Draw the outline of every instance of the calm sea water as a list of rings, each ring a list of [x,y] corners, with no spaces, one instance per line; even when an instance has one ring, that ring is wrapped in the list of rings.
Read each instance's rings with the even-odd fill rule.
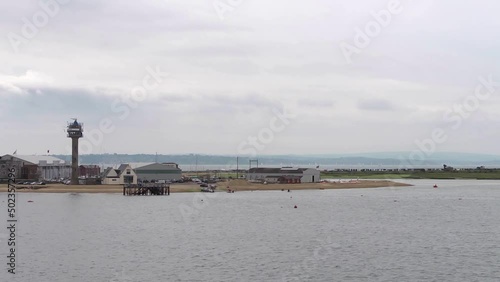
[[[411,181],[412,187],[342,190],[248,192],[204,194],[199,193],[173,194],[167,197],[127,197],[117,194],[18,194],[17,275],[6,274],[6,255],[5,228],[1,232],[0,254],[3,266],[0,281],[248,281],[500,281],[500,181]],[[0,219],[6,223],[6,194],[0,194],[2,206]],[[434,183],[439,185],[438,189],[431,188]]]

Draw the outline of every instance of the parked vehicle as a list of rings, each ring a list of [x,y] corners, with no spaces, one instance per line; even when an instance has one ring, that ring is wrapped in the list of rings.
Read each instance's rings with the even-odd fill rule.
[[[215,192],[214,189],[209,188],[207,187],[203,187],[202,189],[201,187],[201,192],[215,193],[213,192]]]

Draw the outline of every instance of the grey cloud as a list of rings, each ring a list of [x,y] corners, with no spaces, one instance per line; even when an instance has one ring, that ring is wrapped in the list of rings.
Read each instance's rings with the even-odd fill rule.
[[[377,111],[390,111],[394,110],[394,107],[390,101],[383,99],[365,99],[358,101],[358,108],[362,110]]]
[[[216,71],[221,73],[243,75],[255,75],[261,73],[263,69],[259,65],[255,63],[250,60],[223,60],[225,61],[213,62],[214,61],[208,62],[204,62],[202,61],[198,63],[199,66]]]
[[[299,99],[298,101],[298,105],[301,106],[306,106],[314,108],[333,108],[335,105],[335,101],[323,99],[316,99],[312,98],[314,99]]]
[[[177,94],[168,94],[162,93],[164,94],[160,94],[160,98],[158,99],[164,103],[186,103],[193,102],[195,98],[191,95],[185,94],[187,95]]]
[[[25,89],[26,95],[10,96],[10,107],[11,113],[21,112],[24,114],[17,117],[18,119],[29,120],[39,117],[56,114],[69,117],[77,115],[92,117],[109,111],[112,100],[111,97],[97,93],[93,93],[80,89],[63,89],[41,88],[35,89]]]
[[[337,73],[341,72],[342,68],[339,67],[332,64],[320,62],[316,62],[314,63],[310,63],[298,65],[278,65],[270,69],[269,72],[277,74],[286,75],[304,75],[308,76],[325,75]]]
[[[239,58],[249,57],[257,54],[257,49],[254,47],[247,44],[233,44],[231,45],[218,45],[196,46],[185,46],[163,52],[162,51],[163,55],[178,55],[188,57],[207,57],[207,59],[212,59],[234,57],[241,57]]]
[[[239,96],[221,95],[214,95],[202,96],[199,108],[200,112],[211,112],[234,113],[238,113],[238,112],[250,114],[265,111],[270,111],[274,108],[280,108],[281,104],[279,101],[268,98],[262,94],[252,93]]]
[[[500,20],[495,16],[500,5],[497,1],[486,0],[481,4],[463,1],[453,2],[453,13],[448,13],[451,1],[436,2],[419,9],[420,1],[405,1],[405,10],[365,47],[348,66],[337,45],[341,40],[353,41],[355,27],[362,27],[371,18],[370,13],[386,6],[388,1],[336,1],[314,0],[306,4],[299,1],[257,1],[240,5],[221,22],[210,1],[181,0],[175,1],[126,1],[74,0],[61,7],[60,13],[14,54],[5,36],[0,45],[0,90],[2,123],[15,123],[17,133],[32,132],[42,146],[47,147],[55,142],[41,133],[40,126],[64,123],[69,117],[77,117],[87,124],[95,124],[103,117],[115,117],[111,104],[129,93],[144,78],[146,66],[158,66],[165,72],[172,73],[172,78],[165,79],[137,109],[133,109],[128,120],[116,120],[117,131],[126,136],[127,131],[139,132],[139,136],[124,144],[119,137],[109,136],[111,150],[124,151],[155,147],[184,152],[192,150],[208,153],[223,153],[228,147],[235,148],[242,137],[252,134],[251,129],[264,125],[271,108],[286,104],[297,108],[302,118],[286,130],[287,138],[298,145],[291,150],[298,153],[331,151],[331,140],[315,140],[311,147],[311,135],[324,129],[316,121],[330,119],[343,122],[329,122],[327,132],[344,132],[335,145],[355,151],[365,148],[384,148],[388,139],[373,125],[386,125],[389,129],[396,119],[400,128],[413,128],[424,135],[442,120],[442,110],[452,106],[455,101],[472,94],[480,76],[493,75],[495,81],[500,81],[500,60],[497,52],[500,42],[495,36]],[[2,1],[0,5],[0,20],[4,33],[21,31],[22,17],[31,17],[38,8],[38,1]],[[475,115],[485,112],[481,124],[472,117],[467,121],[481,128],[490,128],[484,124],[498,122],[497,109],[493,103],[499,95],[493,95]],[[210,144],[202,144],[195,138],[214,134],[207,126],[227,135]],[[413,144],[413,137],[394,134],[390,143]],[[50,82],[20,79],[29,70],[38,73]],[[10,142],[30,148],[36,146],[20,137]],[[492,130],[488,140],[498,140],[500,134]],[[492,145],[480,149],[498,153],[499,149]],[[453,146],[467,149],[466,145],[456,141]],[[168,144],[154,137],[164,134]],[[458,139],[467,131],[455,131]],[[172,131],[178,133],[176,138],[170,138]],[[367,121],[366,114],[377,118]],[[399,149],[414,150],[413,146]]]

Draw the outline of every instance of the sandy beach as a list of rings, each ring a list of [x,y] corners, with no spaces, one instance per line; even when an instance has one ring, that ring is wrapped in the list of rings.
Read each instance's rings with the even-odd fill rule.
[[[269,184],[249,183],[243,180],[235,180],[227,182],[221,182],[217,183],[217,191],[226,192],[228,188],[237,191],[250,191],[273,190],[303,190],[326,189],[343,189],[366,188],[393,187],[402,187],[411,185],[392,181],[382,180],[362,180],[354,182],[330,183],[312,183],[290,184]],[[16,185],[16,192],[45,193],[122,193],[123,189],[123,185],[75,185],[53,184],[45,185]],[[201,187],[197,184],[191,183],[175,183],[170,185],[171,189],[171,193],[188,192],[199,192]],[[0,184],[0,192],[7,192],[7,184]]]

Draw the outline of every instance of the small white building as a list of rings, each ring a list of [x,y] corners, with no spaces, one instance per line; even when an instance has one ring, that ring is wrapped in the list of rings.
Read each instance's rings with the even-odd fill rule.
[[[103,173],[102,180],[102,184],[106,185],[110,185],[117,184],[115,185],[132,184],[137,184],[137,176],[135,172],[129,164],[121,164],[118,169],[113,169],[112,167],[108,167]]]
[[[316,169],[312,168],[299,168],[299,170],[302,170],[302,177],[301,182],[306,183],[313,183],[320,182],[320,171]]]
[[[263,181],[275,179],[277,180],[271,182],[279,182],[279,178],[287,179],[287,181],[295,178],[300,177],[300,183],[313,183],[320,182],[320,171],[316,169],[312,168],[298,168],[285,167],[281,168],[251,168],[247,175],[247,180],[258,180]],[[293,183],[297,183],[295,180]]]

